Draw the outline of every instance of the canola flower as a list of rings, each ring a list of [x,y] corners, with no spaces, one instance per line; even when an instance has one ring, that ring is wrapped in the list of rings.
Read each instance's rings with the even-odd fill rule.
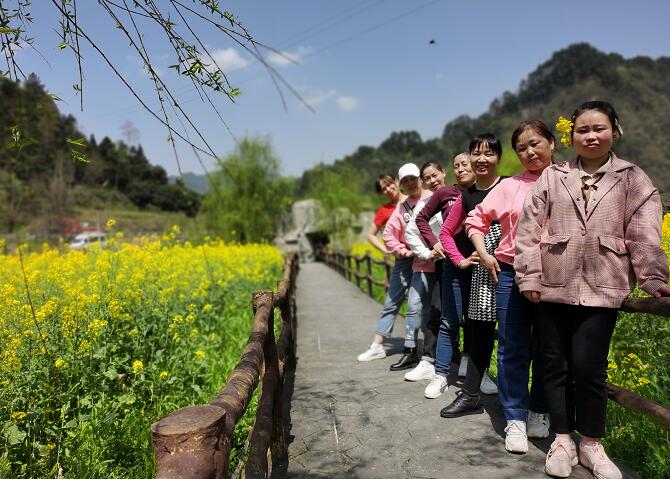
[[[21,421],[25,419],[27,417],[27,413],[23,411],[15,411],[10,414],[10,418],[15,421]]]
[[[573,126],[573,122],[569,119],[560,115],[555,125],[556,130],[561,134],[560,140],[562,145],[566,148],[572,143],[571,134]]]
[[[143,362],[139,360],[134,360],[136,361],[133,361],[131,369],[133,373],[137,374],[141,372],[143,370],[144,366]]]
[[[92,409],[99,408],[96,417],[103,419],[111,409],[129,415],[152,399],[158,404],[169,388],[187,383],[189,390],[197,367],[205,372],[227,347],[227,342],[238,344],[252,324],[236,323],[245,333],[238,333],[234,341],[228,338],[226,316],[252,315],[249,299],[253,290],[273,288],[281,275],[283,255],[271,245],[233,245],[211,238],[199,245],[179,241],[180,228],[175,227],[162,236],[125,240],[122,233],[116,233],[103,248],[95,246],[86,251],[64,251],[46,246],[35,252],[22,251],[25,278],[16,252],[0,255],[0,417],[14,423],[6,453],[12,464],[28,465],[27,477],[44,477],[58,459],[57,450],[47,445],[75,438],[92,429],[78,418],[91,417]],[[31,457],[39,448],[42,459],[36,463]],[[131,447],[134,453],[144,454],[144,447]],[[168,411],[152,412],[151,421]],[[115,223],[111,219],[107,224],[110,229]]]
[[[370,244],[366,242],[360,242],[354,244],[351,248],[350,253],[354,255],[360,256],[364,256],[365,254],[370,253],[371,257],[378,260],[384,260],[384,254]]]
[[[265,245],[240,246],[214,241],[197,247],[189,243],[172,244],[179,230],[176,226],[163,240],[144,238],[138,244],[113,243],[112,248],[62,253],[58,250],[46,247],[42,252],[25,254],[26,282],[34,300],[32,307],[28,302],[18,257],[14,255],[0,255],[0,298],[0,380],[20,374],[30,347],[44,339],[47,344],[41,344],[45,357],[59,355],[49,361],[57,368],[62,368],[68,360],[57,353],[64,348],[76,354],[92,352],[106,333],[120,333],[124,337],[141,335],[135,316],[137,310],[144,312],[148,303],[152,303],[154,315],[166,314],[170,319],[164,325],[175,339],[188,334],[197,314],[210,314],[214,308],[210,300],[211,292],[233,284],[242,278],[252,284],[268,280],[269,272],[280,267],[283,261],[280,252],[273,247]],[[178,305],[192,305],[182,312]]]

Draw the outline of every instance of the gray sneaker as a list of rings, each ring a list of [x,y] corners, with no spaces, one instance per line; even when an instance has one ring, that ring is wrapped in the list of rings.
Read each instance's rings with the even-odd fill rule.
[[[549,413],[538,413],[530,410],[528,411],[527,426],[527,434],[529,438],[545,438],[549,436]]]
[[[480,390],[483,394],[492,395],[498,393],[498,389],[496,384],[491,378],[487,371],[483,376],[480,385]]]

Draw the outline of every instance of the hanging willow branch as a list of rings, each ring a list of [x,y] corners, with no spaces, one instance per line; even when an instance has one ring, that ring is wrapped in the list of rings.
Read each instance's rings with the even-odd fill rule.
[[[100,8],[112,22],[144,67],[153,85],[157,106],[140,94],[137,88],[125,79],[107,51],[94,37],[95,29],[83,20],[76,0],[50,0],[58,19],[59,49],[72,52],[79,76],[73,86],[80,99],[80,109],[84,107],[84,75],[82,47],[86,43],[125,86],[145,110],[166,127],[168,140],[171,144],[180,172],[181,168],[174,139],[180,139],[195,151],[216,158],[216,154],[197,125],[182,107],[177,92],[169,87],[159,69],[155,68],[143,38],[148,29],[157,27],[175,56],[169,70],[188,79],[203,103],[214,111],[235,142],[236,140],[212,98],[213,94],[222,94],[233,103],[241,91],[230,82],[226,73],[218,64],[201,39],[201,27],[212,28],[233,44],[243,49],[266,69],[277,89],[284,106],[285,102],[280,86],[282,85],[309,109],[313,110],[298,93],[265,59],[261,50],[283,55],[273,48],[257,41],[232,13],[221,8],[218,0],[100,0],[86,2],[86,8]],[[5,68],[0,67],[0,75],[16,81],[26,78],[15,53],[19,49],[33,47],[34,39],[29,35],[32,19],[30,11],[31,0],[0,0],[0,62],[4,60]],[[177,130],[173,122],[176,117],[182,127]],[[194,132],[194,136],[188,134],[187,127]]]

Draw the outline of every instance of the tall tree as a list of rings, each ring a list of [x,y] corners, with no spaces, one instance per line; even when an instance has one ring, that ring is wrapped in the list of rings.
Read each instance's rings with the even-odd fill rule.
[[[227,240],[238,241],[242,243],[268,241],[274,237],[279,216],[284,209],[292,202],[294,194],[293,182],[288,182],[280,177],[280,160],[275,154],[268,139],[257,137],[242,139],[232,153],[218,162],[219,171],[211,175],[209,191],[203,201],[202,211],[209,229]]]

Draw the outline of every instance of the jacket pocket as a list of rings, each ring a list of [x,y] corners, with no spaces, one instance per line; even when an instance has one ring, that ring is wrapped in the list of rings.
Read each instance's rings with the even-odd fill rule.
[[[541,239],[540,245],[542,269],[541,284],[549,286],[564,286],[567,281],[567,248],[570,238],[570,234],[557,234]]]
[[[633,289],[634,281],[629,256],[624,239],[619,237],[614,236],[600,235],[598,238],[598,257],[595,266],[595,270],[596,286],[601,287],[628,290]]]

